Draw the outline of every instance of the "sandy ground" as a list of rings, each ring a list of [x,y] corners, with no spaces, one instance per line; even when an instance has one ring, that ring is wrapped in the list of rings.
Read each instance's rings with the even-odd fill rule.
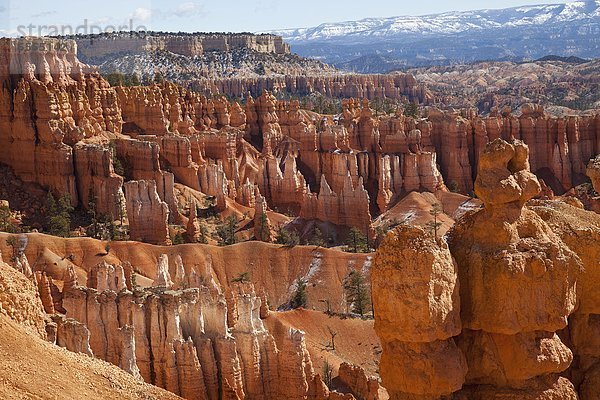
[[[330,316],[322,312],[300,309],[286,312],[271,312],[266,321],[267,326],[271,326],[275,321],[279,321],[287,325],[305,332],[305,338],[316,372],[321,373],[324,361],[327,360],[334,368],[336,372],[341,362],[348,362],[362,367],[368,375],[378,376],[378,365],[381,352],[380,342],[374,330],[374,321],[348,318],[342,319],[336,316]],[[335,351],[331,345],[331,335],[328,328],[337,333],[335,337]]]
[[[471,209],[479,207],[481,203],[478,199],[474,199],[460,194],[455,193],[439,191],[435,194],[427,192],[411,192],[399,201],[387,211],[376,219],[374,223],[375,227],[382,226],[393,221],[402,222],[413,225],[425,226],[435,219],[430,212],[434,204],[440,204],[442,211],[438,216],[438,221],[441,225],[438,231],[438,235],[444,235],[453,225],[456,220],[466,212]]]
[[[181,399],[178,396],[137,380],[117,367],[100,360],[74,353],[52,345],[25,331],[21,326],[4,316],[0,316],[0,398],[4,400],[45,399],[128,399],[161,400]]]

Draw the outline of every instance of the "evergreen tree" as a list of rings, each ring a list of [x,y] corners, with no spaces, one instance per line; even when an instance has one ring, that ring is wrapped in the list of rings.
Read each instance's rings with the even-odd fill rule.
[[[156,72],[154,76],[154,83],[155,83],[159,84],[164,82],[165,81],[164,77],[161,72]]]
[[[231,282],[238,283],[245,283],[250,281],[250,275],[248,271],[247,271],[240,273],[237,277],[231,280]]]
[[[363,316],[367,310],[369,303],[369,295],[366,280],[360,271],[352,270],[345,279],[343,283],[346,298],[348,305],[352,307],[352,311]]]
[[[124,75],[120,73],[115,72],[106,75],[105,78],[109,83],[111,87],[121,86],[125,86],[125,79]]]
[[[284,245],[286,247],[294,247],[300,243],[300,237],[296,231],[289,231],[285,229],[280,227],[278,231],[276,239],[276,243]]]
[[[71,214],[74,210],[71,204],[71,200],[70,195],[66,194],[60,198],[57,202],[52,194],[49,191],[47,198],[47,203],[46,208],[47,212],[46,217],[47,218],[46,223],[48,231],[51,235],[66,237],[70,236]]]
[[[316,227],[313,232],[312,236],[309,240],[309,244],[311,245],[318,246],[325,246],[326,242],[324,238],[321,230],[317,227]]]
[[[405,105],[404,110],[404,115],[415,118],[419,118],[419,109],[417,104],[410,102]]]
[[[12,215],[9,205],[3,204],[1,205],[0,206],[0,231],[8,232],[10,233],[14,233],[15,229],[11,221]]]
[[[204,244],[208,244],[208,233],[209,235],[208,229],[206,225],[202,220],[199,225],[200,230],[200,234],[199,243]]]
[[[235,236],[235,233],[237,229],[238,220],[233,214],[225,219],[224,223],[217,228],[217,233],[220,239],[219,244],[223,246],[232,245],[238,242]]]
[[[115,173],[121,176],[125,176],[125,170],[122,163],[121,162],[117,156],[116,146],[114,141],[110,141],[109,148],[111,152],[111,155],[113,164],[113,168]]]
[[[177,245],[184,244],[185,242],[183,235],[181,232],[178,232],[174,234],[171,239],[173,245]]]
[[[301,307],[305,308],[307,304],[308,298],[306,291],[307,285],[306,281],[302,278],[298,277],[296,281],[296,289],[292,298],[290,302],[291,309],[296,309]]]
[[[87,213],[90,220],[90,225],[86,232],[89,237],[95,238],[99,238],[100,231],[98,218],[96,210],[96,200],[92,189],[90,189],[88,196],[88,208]]]
[[[333,390],[333,368],[325,358],[323,368],[323,380],[327,387],[331,390]]]
[[[346,251],[354,253],[368,252],[369,250],[366,237],[357,227],[352,227],[349,232],[348,237],[346,241]]]
[[[130,85],[128,86],[140,86],[141,84],[139,76],[138,77],[137,73],[133,73],[131,76],[130,81]]]
[[[438,217],[442,212],[442,208],[440,204],[436,203],[432,205],[432,209],[430,211],[430,215],[434,216],[434,221],[431,222],[427,224],[427,227],[434,231],[434,237],[437,242],[438,236],[438,228],[441,227],[442,223],[438,221]]]
[[[259,219],[260,228],[258,233],[258,237],[255,239],[262,241],[269,241],[271,240],[270,235],[269,223],[268,219],[267,214],[263,212],[260,216]]]

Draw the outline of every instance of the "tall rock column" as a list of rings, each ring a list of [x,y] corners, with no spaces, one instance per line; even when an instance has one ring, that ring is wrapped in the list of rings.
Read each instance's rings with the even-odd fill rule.
[[[509,143],[501,139],[497,139],[487,145],[480,157],[478,176],[475,183],[475,192],[484,204],[484,208],[466,216],[456,224],[449,235],[450,249],[458,264],[463,331],[457,341],[468,362],[467,385],[461,393],[461,399],[485,399],[502,397],[508,399],[577,399],[572,383],[558,375],[569,367],[573,358],[571,351],[563,344],[555,332],[566,327],[568,316],[574,311],[576,304],[576,281],[582,265],[580,260],[535,212],[523,205],[540,192],[540,185],[536,177],[530,172],[528,147],[518,139]]]
[[[143,180],[139,181],[130,181],[125,184],[125,190],[127,209],[127,213],[129,221],[130,235],[132,240],[145,242],[153,244],[162,245],[170,244],[169,232],[168,230],[169,208],[167,204],[160,199],[156,190],[156,185],[155,181],[150,181]]]
[[[260,241],[268,242],[272,242],[271,226],[270,222],[267,216],[267,203],[264,197],[258,194],[255,201],[254,228],[254,234],[256,239]]]
[[[444,240],[435,240],[432,234],[417,227],[401,226],[387,236],[375,256],[371,273],[376,332],[382,343],[383,352],[380,364],[380,374],[392,400],[401,399],[436,399],[460,390],[468,370],[465,359],[452,338],[461,333],[460,308],[457,269]]]
[[[75,175],[77,179],[77,185],[78,191],[82,205],[87,208],[90,203],[90,194],[94,197],[96,212],[100,214],[105,214],[117,219],[121,213],[122,215],[121,204],[123,194],[121,188],[123,184],[123,178],[114,172],[112,157],[112,149],[103,145],[78,143],[74,148],[75,168]]]
[[[589,164],[588,164],[586,173],[592,182],[593,187],[596,193],[600,194],[600,154],[594,158],[590,160]]]

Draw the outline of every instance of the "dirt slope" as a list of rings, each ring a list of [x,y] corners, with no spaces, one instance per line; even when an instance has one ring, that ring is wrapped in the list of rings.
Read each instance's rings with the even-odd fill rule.
[[[110,251],[106,254],[104,242],[88,238],[78,238],[64,239],[41,234],[28,234],[28,245],[25,252],[33,268],[41,269],[45,268],[54,271],[53,276],[57,279],[62,278],[62,272],[70,262],[66,257],[72,255],[74,264],[78,272],[80,283],[85,283],[86,269],[103,261],[114,263],[128,260],[139,274],[138,285],[150,284],[150,280],[142,277],[154,278],[157,258],[163,253],[169,256],[171,274],[175,274],[174,256],[180,255],[188,274],[193,266],[200,274],[211,273],[216,282],[226,288],[233,278],[246,271],[250,273],[251,279],[258,289],[265,288],[272,309],[289,300],[294,291],[293,284],[297,277],[304,277],[308,282],[308,309],[326,310],[325,304],[317,300],[328,298],[334,311],[345,310],[342,283],[350,268],[362,268],[370,263],[371,254],[353,254],[312,246],[297,246],[288,250],[282,246],[253,241],[225,247],[194,244],[164,247],[145,244],[137,242],[111,242]],[[6,245],[7,234],[0,233],[0,249],[5,259],[9,259],[12,250]]]
[[[76,354],[50,344],[24,330],[22,326],[4,316],[0,316],[0,388],[0,398],[5,400],[44,399],[129,399],[162,400],[179,399],[179,397],[156,387],[139,382],[117,367],[102,361],[80,354]]]
[[[316,371],[320,373],[326,359],[334,368],[336,375],[339,365],[343,362],[361,366],[368,375],[378,376],[378,367],[381,350],[380,343],[373,326],[373,320],[350,319],[343,319],[320,312],[309,310],[300,309],[281,313],[271,312],[266,321],[269,330],[275,332],[277,328],[277,323],[304,331],[306,343]],[[331,347],[331,336],[328,328],[337,333],[335,337],[335,351]]]

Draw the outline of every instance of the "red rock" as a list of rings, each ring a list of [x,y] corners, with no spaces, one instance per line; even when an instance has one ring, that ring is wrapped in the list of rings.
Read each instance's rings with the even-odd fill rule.
[[[160,199],[156,190],[156,183],[153,181],[130,181],[125,184],[125,192],[127,208],[127,214],[129,222],[130,236],[131,240],[143,241],[155,244],[166,244],[170,243],[169,230],[168,232],[169,209],[168,205]]]
[[[595,192],[600,194],[600,156],[598,156],[590,161],[587,167],[587,176],[591,179]]]
[[[379,383],[377,379],[373,377],[367,377],[363,369],[358,366],[348,364],[344,362],[340,366],[338,372],[339,379],[347,386],[351,389],[352,393],[358,398],[366,400],[379,400]]]
[[[87,208],[90,202],[89,197],[91,193],[94,197],[94,201],[97,213],[101,215],[112,215],[113,218],[117,218],[123,212],[119,209],[124,207],[125,200],[122,193],[123,178],[114,172],[111,149],[101,145],[78,144],[74,147],[75,167],[75,175],[77,179],[77,188],[82,204]]]

